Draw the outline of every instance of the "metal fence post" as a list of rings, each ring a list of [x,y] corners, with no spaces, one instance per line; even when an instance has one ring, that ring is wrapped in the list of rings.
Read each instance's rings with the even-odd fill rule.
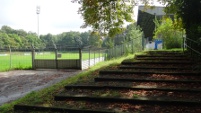
[[[82,69],[82,50],[83,49],[79,48],[79,56],[80,66],[81,71]]]
[[[132,43],[132,54],[134,54],[134,38],[131,43]]]
[[[183,40],[183,52],[184,54],[185,42],[185,41],[183,36],[182,34]],[[182,33],[183,33],[183,32],[182,31]]]
[[[96,61],[95,56],[96,51],[94,49],[94,66],[95,64],[95,59]]]
[[[114,53],[113,58],[115,58],[117,57],[116,51],[116,47],[118,46],[114,46],[114,50],[113,48],[114,52],[113,55]]]
[[[99,48],[99,63],[101,61],[100,54],[100,53],[101,52]]]
[[[142,50],[146,49],[145,48],[145,44],[144,33],[142,35],[142,41],[141,39],[142,46]]]
[[[107,51],[109,50],[107,49],[104,51],[105,61],[109,58],[107,58],[108,56],[107,52],[108,53]]]
[[[55,44],[52,45],[54,45],[55,53],[55,59],[56,65],[56,69],[58,69],[58,53],[57,48]]]
[[[12,57],[11,53],[12,53],[10,45],[9,46],[10,59],[10,63],[9,67],[11,70],[12,66]]]
[[[90,66],[90,46],[89,48],[89,68]]]
[[[34,71],[35,67],[35,49],[33,44],[32,46],[32,68]]]
[[[182,33],[183,45],[183,52],[184,54],[185,42],[185,38],[184,40],[185,37],[183,35],[183,30],[182,28]]]
[[[192,57],[192,49],[190,49],[190,54]],[[190,48],[192,48],[192,44],[190,40]]]
[[[125,45],[126,39],[125,37],[122,42],[122,55],[120,56],[123,56],[125,52],[124,43]]]

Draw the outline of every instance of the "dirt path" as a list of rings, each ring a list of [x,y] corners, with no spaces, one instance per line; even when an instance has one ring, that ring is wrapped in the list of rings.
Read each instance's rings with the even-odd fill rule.
[[[5,72],[0,72],[0,105],[5,104],[3,103],[9,102],[16,99],[21,97],[32,91],[35,91],[52,85],[64,79],[79,73],[82,72],[79,70],[17,70],[13,71]]]

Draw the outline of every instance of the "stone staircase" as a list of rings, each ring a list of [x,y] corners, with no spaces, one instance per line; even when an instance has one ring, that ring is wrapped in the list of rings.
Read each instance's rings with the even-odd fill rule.
[[[36,111],[38,113],[48,112],[49,113],[54,112],[77,113],[182,113],[201,113],[201,78],[200,73],[192,70],[193,63],[190,58],[186,57],[185,54],[179,52],[151,51],[144,55],[137,55],[132,59],[128,59],[122,62],[120,66],[109,68],[109,69],[100,71],[98,77],[94,78],[94,82],[79,84],[65,86],[65,91],[62,92],[54,97],[55,102],[50,105],[46,106],[19,105],[15,105],[14,108],[15,112],[26,113],[31,111],[32,112]]]

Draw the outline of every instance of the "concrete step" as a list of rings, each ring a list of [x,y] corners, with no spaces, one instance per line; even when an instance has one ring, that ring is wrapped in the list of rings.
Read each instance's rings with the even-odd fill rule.
[[[99,71],[99,73],[100,75],[105,74],[107,75],[112,74],[118,74],[116,75],[121,74],[162,74],[175,75],[179,75],[194,76],[198,76],[201,74],[197,72],[182,72],[174,71],[176,72],[172,71],[173,72],[169,71],[162,71],[158,70],[160,71],[152,70],[141,71],[135,70],[102,70],[104,71]]]
[[[51,112],[58,113],[114,113],[116,112],[103,110],[98,110],[82,109],[75,109],[63,107],[57,107],[51,106],[53,107],[38,106],[28,105],[24,105],[20,104],[22,105],[14,105],[14,109],[15,113],[20,113],[35,112],[33,111],[38,112],[42,112],[53,113]]]
[[[191,93],[201,92],[201,89],[183,88],[165,88],[149,87],[142,87],[144,86],[136,87],[121,86],[117,86],[103,85],[67,85],[69,86],[65,86],[65,89],[69,90],[70,89],[79,89],[86,90],[84,89],[97,90],[109,89],[112,90],[140,90],[151,91],[155,90],[156,91],[161,91],[174,92],[172,91],[177,92],[193,92]]]
[[[148,79],[150,78],[146,79],[141,79],[135,78],[137,79],[125,78],[114,78],[116,77],[113,78],[109,77],[111,78],[107,77],[97,77],[93,79],[96,81],[94,82],[105,82],[103,81],[108,82],[108,81],[119,82],[160,82],[175,83],[199,83],[200,85],[201,81],[201,80],[172,80],[158,79]]]
[[[118,67],[120,68],[118,69],[143,69],[147,70],[148,68],[148,70],[152,69],[161,70],[192,70],[192,67],[188,66],[190,67],[173,66],[167,66],[163,67],[159,66],[158,67],[148,66],[144,66],[130,65],[122,65]]]
[[[171,61],[170,59],[170,61],[164,60],[152,61],[154,60],[134,60],[128,59],[130,60],[125,60],[120,64],[124,65],[128,65],[143,64],[164,64],[162,65],[171,64],[186,65],[192,65],[193,63],[194,62],[188,61],[183,61],[175,60]]]
[[[181,61],[185,60],[183,61],[188,60],[190,60],[190,58],[186,57],[161,57],[163,56],[159,57],[155,56],[154,58],[154,56],[150,57],[146,56],[142,57],[136,56],[135,59],[138,60],[183,60]]]
[[[153,98],[155,97],[138,97],[132,98],[116,97],[99,97],[85,96],[79,95],[75,96],[71,95],[59,95],[55,96],[54,100],[57,101],[64,101],[68,100],[79,101],[84,101],[101,102],[113,102],[124,103],[141,104],[151,104],[174,105],[181,105],[196,106],[194,105],[198,106],[201,106],[201,101],[182,100],[178,100],[169,98],[157,97]]]

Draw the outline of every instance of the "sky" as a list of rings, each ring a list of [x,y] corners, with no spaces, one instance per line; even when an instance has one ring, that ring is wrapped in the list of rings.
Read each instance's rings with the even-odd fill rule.
[[[77,31],[82,32],[90,30],[90,28],[87,28],[83,29],[79,27],[84,23],[82,17],[77,12],[80,5],[76,3],[72,3],[71,0],[0,0],[0,28],[4,25],[10,26],[11,28],[16,29],[22,29],[28,32],[30,32],[29,31],[38,33],[38,17],[39,15],[39,34],[43,34],[42,35],[50,33],[53,34],[59,34],[63,32],[73,31]],[[40,5],[40,14],[38,15],[36,13],[36,7]],[[137,12],[137,9],[133,12]],[[135,13],[135,18],[137,14]]]
[[[40,5],[39,24],[39,34],[47,34],[49,33],[54,34],[58,34],[63,32],[72,31],[78,31],[82,32],[90,30],[90,28],[85,29],[81,29],[80,27],[83,23],[83,19],[82,19],[81,15],[77,14],[78,9],[80,5],[76,3],[72,3],[71,0],[0,0],[0,28],[4,25],[10,26],[11,28],[16,29],[22,29],[26,31],[38,32],[38,16],[36,13],[36,7]]]

